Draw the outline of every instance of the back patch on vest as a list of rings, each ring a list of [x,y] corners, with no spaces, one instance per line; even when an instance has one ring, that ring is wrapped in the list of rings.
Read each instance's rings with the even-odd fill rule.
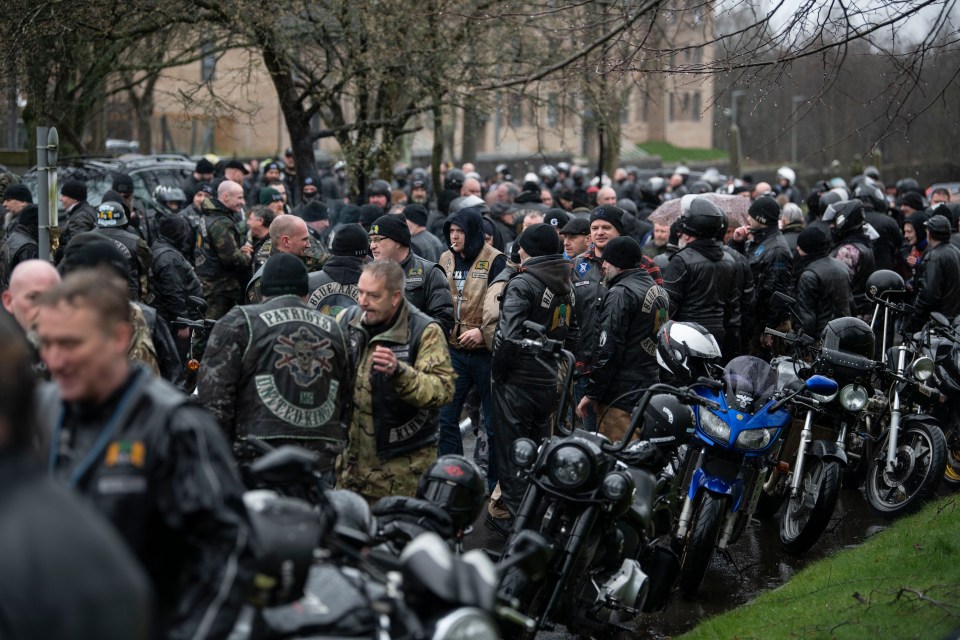
[[[344,285],[334,282],[321,285],[311,295],[308,301],[308,305],[327,315],[336,317],[340,312],[349,307],[358,306],[359,290],[356,285]]]
[[[306,327],[302,327],[291,336],[281,336],[274,348],[274,352],[281,356],[275,364],[275,368],[280,369],[288,368],[291,376],[296,384],[302,387],[310,387],[323,373],[332,371],[330,360],[334,354],[330,348],[330,341],[325,338],[320,338]]]

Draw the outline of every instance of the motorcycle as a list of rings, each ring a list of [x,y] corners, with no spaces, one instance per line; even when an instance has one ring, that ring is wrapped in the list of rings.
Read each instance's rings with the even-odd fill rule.
[[[764,489],[769,494],[785,497],[786,507],[781,511],[780,538],[784,549],[793,555],[802,555],[816,543],[832,518],[848,461],[848,440],[859,442],[857,434],[861,411],[866,405],[873,376],[880,364],[867,357],[874,352],[874,335],[867,324],[857,318],[838,318],[829,322],[824,330],[822,347],[816,348],[813,337],[804,334],[802,328],[787,334],[767,328],[765,332],[781,339],[794,350],[794,355],[775,358],[771,363],[777,370],[777,385],[781,392],[799,387],[799,380],[817,373],[835,381],[841,391],[832,395],[798,394],[789,403],[803,412],[803,426],[799,432],[793,431],[788,435],[776,459],[778,463]],[[790,309],[796,301],[782,295]]]
[[[506,638],[528,638],[559,623],[584,636],[607,638],[632,631],[624,625],[641,612],[659,610],[666,605],[679,566],[674,552],[667,546],[654,544],[654,497],[658,481],[654,474],[668,464],[669,452],[686,433],[671,433],[649,439],[643,430],[639,441],[631,443],[632,436],[646,423],[647,410],[656,394],[672,394],[690,402],[709,402],[688,389],[659,385],[635,392],[643,396],[633,411],[625,436],[614,444],[601,434],[568,427],[563,420],[574,367],[574,356],[554,340],[525,340],[523,347],[540,349],[540,358],[563,357],[568,363],[553,436],[539,444],[524,437],[513,442],[511,461],[527,484],[500,562],[502,566],[513,561],[523,536],[534,530],[550,543],[554,558],[538,579],[506,568],[501,583],[501,596],[533,619],[532,627],[506,629]]]
[[[947,449],[947,461],[943,481],[947,485],[955,489],[960,487],[960,333],[955,320],[953,324],[942,314],[934,311],[919,337],[922,353],[933,360],[935,365],[935,373],[932,380],[940,396],[931,398],[930,411],[944,427]]]
[[[897,274],[882,270],[872,274],[867,283],[867,296],[875,305],[872,326],[876,326],[882,309],[882,366],[878,375],[878,391],[869,399],[865,408],[867,466],[864,488],[868,503],[877,513],[887,516],[897,516],[915,512],[933,494],[943,477],[946,469],[946,441],[938,421],[924,411],[938,391],[927,384],[934,374],[935,366],[933,360],[921,354],[921,346],[906,326],[913,309],[896,299],[897,290],[886,282],[898,280],[901,287],[903,281]],[[902,341],[899,345],[888,345],[888,335],[892,335],[891,327],[895,327]]]
[[[687,470],[684,474],[686,494],[674,533],[675,542],[682,553],[678,585],[681,592],[688,597],[696,596],[716,549],[723,549],[737,540],[751,520],[764,485],[770,464],[767,454],[776,448],[783,430],[793,418],[785,406],[802,392],[826,396],[836,393],[836,381],[816,374],[804,381],[798,390],[785,394],[777,391],[777,372],[770,364],[751,356],[741,356],[731,360],[723,370],[722,385],[696,385],[695,390],[708,404],[695,406],[697,447],[692,447],[687,458]]]
[[[204,318],[208,306],[204,299],[196,296],[189,296],[187,301],[189,317],[178,317],[170,323],[172,327],[190,328],[190,335],[184,367],[185,371],[184,392],[189,395],[195,394],[200,363],[194,352],[195,340],[208,337],[216,321]]]
[[[459,555],[438,535],[429,531],[409,540],[398,557],[386,550],[373,551],[379,541],[371,536],[373,529],[366,501],[351,492],[326,489],[312,453],[295,447],[279,447],[250,464],[247,475],[260,486],[276,485],[289,492],[312,485],[313,502],[263,489],[249,491],[243,496],[260,548],[254,594],[231,636],[232,640],[270,640],[282,638],[365,638],[387,640],[394,638],[450,640],[465,637],[493,640],[500,637],[499,624],[530,626],[533,621],[497,599],[498,572],[483,551],[469,551]],[[518,554],[509,568],[524,573],[536,574],[546,561],[547,544],[530,533],[518,543]]]

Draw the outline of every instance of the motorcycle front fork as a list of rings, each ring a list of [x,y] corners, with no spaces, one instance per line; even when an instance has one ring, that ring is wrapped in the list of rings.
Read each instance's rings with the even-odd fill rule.
[[[888,437],[885,471],[888,477],[893,477],[896,470],[896,456],[898,444],[899,425],[901,417],[901,407],[899,391],[895,382],[894,386],[891,406],[889,432]],[[902,375],[905,368],[905,363],[906,353],[905,349],[901,348],[898,353],[897,373]]]

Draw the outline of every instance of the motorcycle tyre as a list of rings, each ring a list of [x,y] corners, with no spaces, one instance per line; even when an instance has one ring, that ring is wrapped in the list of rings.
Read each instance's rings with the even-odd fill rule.
[[[867,469],[867,476],[864,483],[864,491],[868,502],[872,509],[880,515],[891,518],[914,513],[931,497],[943,479],[946,466],[947,449],[944,435],[940,428],[921,422],[913,422],[901,430],[898,442],[903,443],[914,440],[912,436],[922,437],[930,447],[929,455],[930,461],[925,477],[921,478],[916,490],[904,500],[894,505],[887,503],[880,495],[881,489],[879,483],[884,473],[887,433],[875,447],[873,456]],[[914,478],[916,468],[907,479]]]
[[[804,477],[801,485],[804,489],[797,498],[787,500],[780,521],[780,539],[785,550],[792,555],[799,556],[807,552],[820,538],[832,518],[838,498],[841,484],[842,470],[840,461],[828,459],[811,459],[804,470]],[[808,485],[812,480],[815,470],[820,470],[819,480],[820,486],[816,502],[805,524],[801,525],[794,523],[792,505],[797,501],[802,501]]]
[[[681,557],[681,567],[678,583],[681,593],[691,599],[697,595],[708,568],[713,557],[727,510],[727,497],[715,495],[705,490],[700,497],[689,536]]]
[[[957,491],[960,487],[960,425],[955,420],[949,431],[945,436],[947,444],[946,465],[943,481],[945,486],[952,491]]]

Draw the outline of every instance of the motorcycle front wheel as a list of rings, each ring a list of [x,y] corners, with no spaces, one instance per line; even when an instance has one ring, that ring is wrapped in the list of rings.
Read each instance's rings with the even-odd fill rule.
[[[704,490],[700,496],[691,527],[681,558],[681,566],[679,580],[679,589],[686,597],[693,597],[697,594],[715,551],[723,521],[727,511],[727,496],[718,496]]]
[[[894,471],[891,475],[885,471],[888,431],[874,450],[875,454],[868,468],[864,487],[868,503],[879,514],[892,517],[913,513],[932,495],[943,477],[946,466],[946,444],[944,436],[939,427],[920,422],[913,422],[899,432]]]
[[[960,424],[955,420],[946,435],[947,451],[947,461],[944,476],[944,482],[948,487],[954,491],[960,488]]]
[[[841,466],[838,461],[817,459],[811,456],[804,470],[798,496],[789,498],[782,513],[780,527],[780,539],[785,550],[794,555],[801,555],[810,549],[822,535],[834,512],[838,497],[841,483]]]

